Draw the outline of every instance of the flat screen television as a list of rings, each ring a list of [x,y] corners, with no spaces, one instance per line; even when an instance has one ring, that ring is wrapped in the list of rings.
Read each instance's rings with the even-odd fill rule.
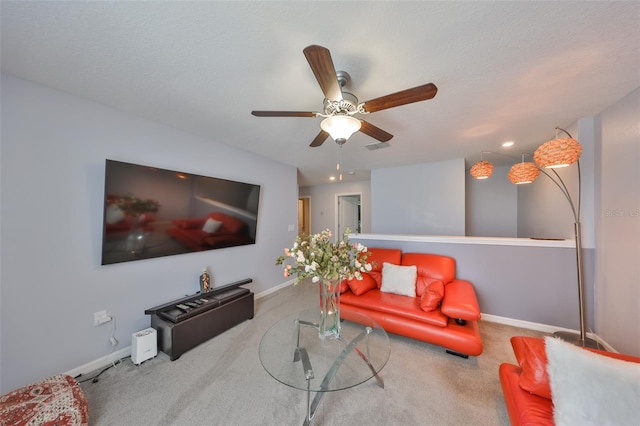
[[[102,253],[102,265],[108,264],[252,244],[255,244],[260,193],[259,185],[175,171],[111,160],[107,159],[105,167],[105,182]]]

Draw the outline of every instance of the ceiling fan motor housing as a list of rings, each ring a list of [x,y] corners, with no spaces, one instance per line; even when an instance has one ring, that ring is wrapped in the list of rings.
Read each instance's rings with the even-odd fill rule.
[[[324,114],[329,115],[345,114],[352,115],[358,111],[358,100],[356,96],[351,93],[347,92],[342,92],[343,99],[339,101],[333,101],[326,99],[324,101]]]
[[[336,76],[339,84],[341,88],[345,87],[350,84],[351,80],[351,79],[350,75],[345,71],[340,70],[336,71]]]

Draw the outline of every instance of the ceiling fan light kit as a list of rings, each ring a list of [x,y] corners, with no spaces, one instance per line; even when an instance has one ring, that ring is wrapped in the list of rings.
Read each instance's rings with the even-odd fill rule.
[[[348,115],[336,115],[325,118],[321,123],[322,130],[328,133],[340,145],[350,138],[356,131],[360,130],[361,126],[360,120]]]

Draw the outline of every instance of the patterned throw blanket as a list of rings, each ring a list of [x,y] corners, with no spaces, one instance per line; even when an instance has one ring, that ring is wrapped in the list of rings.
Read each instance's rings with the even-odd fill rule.
[[[88,425],[88,407],[86,397],[78,382],[71,376],[60,374],[26,386],[0,396],[0,424],[15,426],[50,425],[62,426],[79,425]]]

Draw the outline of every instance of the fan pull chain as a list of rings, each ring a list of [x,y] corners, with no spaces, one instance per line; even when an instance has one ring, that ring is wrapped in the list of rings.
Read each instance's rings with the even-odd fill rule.
[[[337,160],[336,169],[338,173],[338,177],[339,181],[343,181],[343,177],[341,169],[341,154],[342,144],[337,144],[339,145],[339,149],[337,155]]]

